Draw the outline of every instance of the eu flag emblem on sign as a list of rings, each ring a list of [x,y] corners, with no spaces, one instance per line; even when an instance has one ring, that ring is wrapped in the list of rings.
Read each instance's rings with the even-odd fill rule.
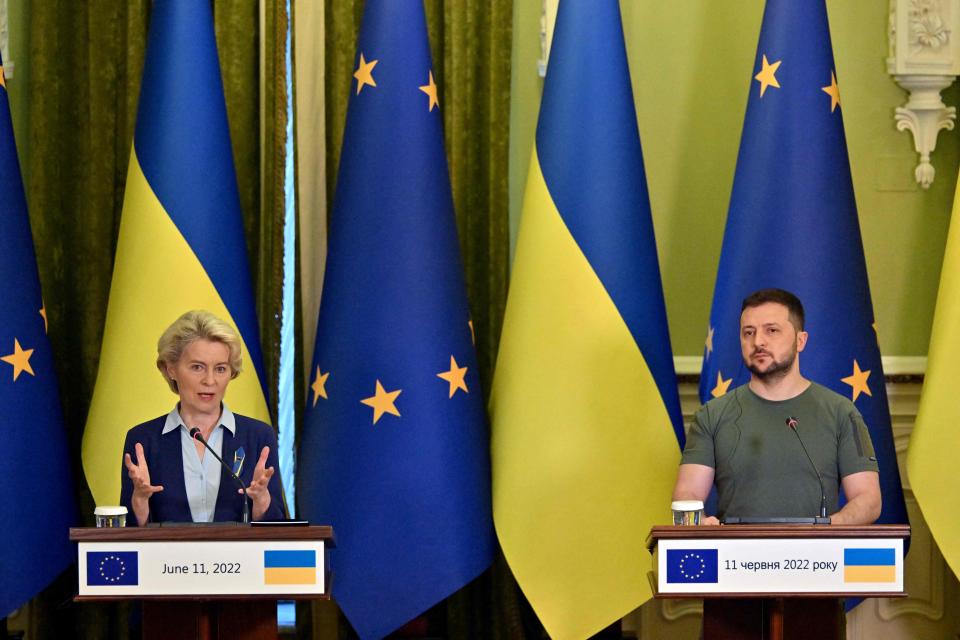
[[[714,549],[680,549],[680,550],[667,550],[667,583],[718,583],[718,551]]]
[[[138,551],[109,551],[107,552],[87,552],[87,586],[133,586],[138,584]]]

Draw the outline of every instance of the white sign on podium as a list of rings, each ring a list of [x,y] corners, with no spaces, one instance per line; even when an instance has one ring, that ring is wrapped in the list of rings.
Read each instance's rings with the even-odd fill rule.
[[[789,592],[825,594],[864,593],[895,593],[904,591],[903,540],[891,538],[831,538],[799,539],[795,538],[701,539],[659,539],[657,550],[657,581],[659,594],[719,594],[746,593],[759,595]]]
[[[324,595],[326,573],[324,540],[250,540],[173,542],[169,541],[116,541],[104,542],[79,542],[79,596],[248,595],[252,594],[273,595]]]

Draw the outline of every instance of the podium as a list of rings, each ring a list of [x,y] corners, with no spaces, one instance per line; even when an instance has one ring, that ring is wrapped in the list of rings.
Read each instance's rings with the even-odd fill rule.
[[[903,562],[904,540],[911,534],[909,525],[846,526],[842,525],[728,525],[720,526],[653,526],[647,541],[653,555],[653,577],[656,598],[704,598],[704,640],[753,639],[797,640],[839,638],[843,627],[842,597],[906,597],[903,585]]]
[[[70,540],[78,543],[79,587],[76,602],[97,601],[140,600],[143,604],[143,639],[211,639],[264,640],[277,638],[276,601],[294,599],[330,599],[330,578],[325,551],[334,546],[334,534],[330,526],[262,526],[216,524],[204,526],[183,525],[140,528],[70,528]]]

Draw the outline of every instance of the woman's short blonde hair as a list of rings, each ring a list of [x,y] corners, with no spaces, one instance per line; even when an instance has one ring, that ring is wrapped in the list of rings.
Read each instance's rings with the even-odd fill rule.
[[[167,366],[177,363],[188,345],[194,341],[202,339],[225,344],[229,350],[229,364],[231,368],[231,379],[235,378],[242,372],[242,359],[240,338],[233,327],[206,310],[192,310],[183,314],[166,329],[158,341],[158,353],[156,365],[173,392],[178,393],[177,382],[170,378],[167,371]]]

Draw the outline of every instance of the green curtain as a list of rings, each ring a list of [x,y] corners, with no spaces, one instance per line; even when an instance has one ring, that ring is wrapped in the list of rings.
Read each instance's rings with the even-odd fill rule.
[[[287,100],[285,50],[288,21],[285,0],[266,0],[262,13],[258,2],[247,0],[213,0],[215,25],[238,182],[255,292],[266,376],[269,386],[269,404],[273,425],[277,423],[277,382],[279,373],[281,306],[283,275],[283,219],[286,194],[284,190],[286,107]]]
[[[44,0],[29,3],[29,57],[17,63],[29,65],[27,100],[29,107],[29,157],[21,158],[40,273],[78,493],[79,523],[92,524],[93,502],[83,476],[80,461],[80,443],[96,375],[134,126],[152,0],[97,1]],[[258,3],[247,0],[212,0],[212,4],[241,201],[270,390],[276,389],[280,298],[279,262],[282,254],[282,219],[276,202],[282,202],[282,161],[276,161],[276,144],[282,144],[286,115],[277,116],[276,104],[285,102],[285,67],[270,53],[263,66],[265,82],[261,93],[261,26],[271,46],[283,46],[286,26],[285,0],[265,0],[263,21]],[[64,576],[30,604],[28,611],[29,638],[100,637],[123,638],[129,637],[128,605],[68,604],[76,584],[76,574]],[[271,393],[271,413],[276,416],[276,393]],[[20,621],[14,617],[10,625],[15,630]]]
[[[440,105],[444,118],[445,140],[470,306],[474,324],[481,379],[486,393],[490,388],[507,292],[509,253],[508,208],[508,182],[509,98],[512,31],[512,2],[508,0],[425,0],[436,82],[440,88]],[[527,605],[501,555],[486,573],[426,615],[429,633],[452,638],[543,638],[543,630]],[[356,42],[363,11],[363,0],[327,0],[325,5],[326,123],[327,130],[328,206],[332,201],[354,65]],[[315,630],[314,637],[324,637],[319,630]],[[341,625],[340,637],[346,637]]]

